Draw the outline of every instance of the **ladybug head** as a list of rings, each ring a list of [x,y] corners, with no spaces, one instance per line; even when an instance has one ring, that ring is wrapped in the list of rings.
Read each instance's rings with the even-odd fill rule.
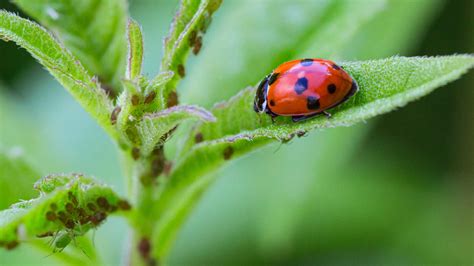
[[[267,103],[266,96],[267,98],[268,81],[268,77],[270,76],[266,76],[260,83],[257,89],[256,94],[254,101],[254,108],[255,112],[262,113],[267,111]]]

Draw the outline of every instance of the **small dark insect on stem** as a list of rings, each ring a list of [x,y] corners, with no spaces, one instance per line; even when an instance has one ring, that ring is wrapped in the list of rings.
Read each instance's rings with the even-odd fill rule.
[[[112,111],[110,119],[112,124],[112,125],[116,124],[118,116],[121,111],[121,107],[118,106]]]
[[[145,98],[144,103],[146,104],[150,104],[156,97],[156,93],[155,91],[151,91]]]

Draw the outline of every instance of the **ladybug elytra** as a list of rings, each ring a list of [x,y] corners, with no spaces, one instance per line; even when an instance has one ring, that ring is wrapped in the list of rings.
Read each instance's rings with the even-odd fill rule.
[[[321,59],[304,59],[300,60],[295,60],[284,63],[279,66],[270,74],[265,77],[260,83],[257,90],[254,102],[254,110],[259,113],[267,113],[273,117],[280,116],[291,116],[294,122],[301,121],[320,114],[330,115],[327,110],[333,108],[346,101],[358,91],[358,86],[356,81],[341,67],[332,61]]]

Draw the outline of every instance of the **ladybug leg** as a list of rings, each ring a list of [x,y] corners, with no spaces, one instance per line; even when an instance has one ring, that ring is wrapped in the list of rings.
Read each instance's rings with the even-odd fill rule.
[[[294,122],[298,122],[306,120],[313,117],[317,115],[319,115],[319,113],[315,113],[317,114],[306,115],[300,116],[292,116],[293,123]]]
[[[267,114],[270,115],[272,122],[273,124],[275,121],[276,117],[278,117],[278,115],[274,113],[267,108],[266,111]]]
[[[329,119],[330,117],[331,119],[332,114],[326,111],[321,112]]]

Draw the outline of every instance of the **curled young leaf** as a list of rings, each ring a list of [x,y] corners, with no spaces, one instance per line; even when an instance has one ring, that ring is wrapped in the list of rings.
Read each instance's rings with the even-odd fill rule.
[[[129,49],[128,56],[127,75],[127,79],[132,80],[139,76],[141,73],[143,58],[144,48],[142,31],[139,24],[133,19],[129,19],[128,26],[128,35]]]
[[[181,123],[186,120],[193,119],[198,119],[207,122],[215,122],[215,118],[211,113],[204,109],[196,106],[177,106],[169,108],[157,113],[149,114],[145,115],[138,126],[138,133],[140,137],[142,145],[142,149],[141,150],[144,155],[149,154],[155,147],[163,144],[166,139],[167,134],[175,128]]]
[[[164,49],[164,57],[161,66],[161,71],[172,71],[179,74],[174,76],[172,80],[166,85],[164,92],[165,99],[170,98],[169,94],[175,90],[177,82],[185,76],[185,60],[191,49],[194,54],[198,54],[202,46],[202,37],[206,31],[211,21],[212,14],[218,9],[223,0],[182,0],[178,11],[172,24],[169,35],[165,40]]]

